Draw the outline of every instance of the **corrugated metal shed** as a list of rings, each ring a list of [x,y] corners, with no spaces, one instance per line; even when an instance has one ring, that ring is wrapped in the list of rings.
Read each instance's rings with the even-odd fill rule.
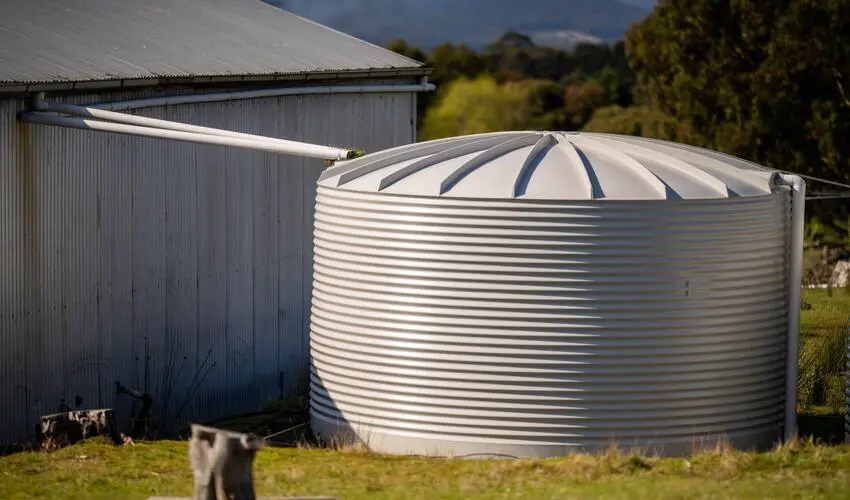
[[[130,415],[131,400],[115,393],[115,381],[152,394],[154,418],[180,423],[177,417],[204,420],[260,409],[269,399],[296,394],[308,379],[308,319],[313,257],[311,241],[316,181],[325,164],[320,160],[237,149],[28,124],[14,119],[25,107],[25,100],[0,100],[0,443],[24,441],[41,415],[54,412],[62,399],[73,405],[78,396],[84,407],[114,406],[122,419]],[[353,144],[373,152],[413,141],[414,97],[404,93],[286,96],[146,108],[137,112],[145,116],[320,144]],[[150,97],[158,91],[56,96],[54,100],[78,105]]]
[[[258,0],[0,0],[0,83],[79,82],[86,81],[227,75],[248,76],[420,68],[419,63],[387,50],[304,19]]]

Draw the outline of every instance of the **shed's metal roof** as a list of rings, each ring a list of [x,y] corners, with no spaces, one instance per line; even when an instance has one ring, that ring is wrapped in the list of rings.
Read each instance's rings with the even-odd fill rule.
[[[659,140],[607,134],[548,132],[500,132],[496,133],[464,136],[403,146],[340,163],[324,172],[319,181],[321,186],[355,191],[414,196],[501,199],[507,198],[583,200],[607,199],[620,200],[702,199],[758,196],[772,193],[776,173],[741,159],[705,149]]]
[[[234,75],[248,76],[421,67],[419,63],[390,51],[304,19],[257,0],[0,0],[0,83],[75,82],[105,80]]]

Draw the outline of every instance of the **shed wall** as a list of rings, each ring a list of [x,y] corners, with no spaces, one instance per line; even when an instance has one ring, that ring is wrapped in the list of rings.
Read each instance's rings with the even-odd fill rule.
[[[55,412],[63,399],[73,406],[78,398],[84,407],[117,407],[125,416],[131,408],[126,396],[116,396],[115,382],[153,394],[156,415],[172,422],[189,418],[208,419],[256,409],[269,399],[289,395],[306,385],[309,371],[308,329],[312,268],[312,223],[316,181],[324,165],[322,161],[234,149],[27,124],[15,121],[24,101],[0,100],[0,401],[0,442],[26,439],[41,414]],[[147,116],[329,145],[354,145],[373,151],[412,142],[415,102],[411,94],[379,94],[285,97],[140,109]],[[65,102],[79,103],[145,97],[128,93],[67,98]]]

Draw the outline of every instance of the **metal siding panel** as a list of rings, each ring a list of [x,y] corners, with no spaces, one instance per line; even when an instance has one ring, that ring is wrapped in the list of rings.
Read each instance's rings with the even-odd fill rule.
[[[347,128],[351,133],[351,137],[349,146],[355,148],[364,148],[366,143],[375,148],[375,141],[380,139],[374,135],[374,114],[370,108],[371,96],[361,95],[350,96],[347,100],[350,104],[352,109],[343,118],[349,122]],[[372,152],[370,149],[366,152]]]
[[[302,291],[312,290],[314,261],[313,256],[313,249],[309,242],[312,238],[315,209],[316,184],[321,171],[321,161],[313,159],[304,159],[302,170],[302,198],[304,202],[303,218],[300,235],[302,258]],[[300,385],[303,377],[308,376],[309,371],[300,369],[308,359],[309,341],[310,295],[303,294],[300,303],[299,314],[305,328],[299,329],[299,342],[296,346],[298,355],[295,361],[299,369],[294,376]],[[308,105],[303,116],[307,125],[308,137],[321,137],[324,133],[322,121],[313,118],[319,116],[329,116],[327,102],[307,98]]]
[[[190,144],[175,142],[162,143],[161,156],[164,163],[165,197],[165,261],[166,279],[165,326],[158,347],[161,351],[154,357],[157,368],[156,392],[158,396],[156,417],[164,420],[169,428],[178,425],[185,411],[186,396],[191,389],[190,385],[196,374],[196,355],[198,287],[197,248],[197,168],[195,164],[195,147]],[[185,107],[170,107],[152,112],[149,116],[180,121],[192,120],[192,109]]]
[[[417,97],[416,93],[409,93],[411,94],[394,96],[397,102],[396,105],[400,118],[397,124],[397,129],[398,135],[396,139],[397,141],[396,145],[402,145],[416,141],[416,101]]]
[[[73,151],[70,144],[64,151],[49,146],[52,141],[63,142],[69,131],[52,130],[42,136],[39,130],[34,130],[34,138],[32,142],[40,159],[35,168],[44,171],[44,184],[39,183],[36,195],[41,206],[38,211],[37,225],[44,228],[41,270],[44,315],[40,327],[45,357],[36,363],[34,359],[30,366],[41,365],[40,373],[33,374],[44,378],[39,398],[35,401],[37,409],[43,413],[55,411],[60,399],[66,397],[65,379],[68,373],[65,345],[65,316],[64,271],[61,261],[65,252],[64,233],[67,222],[65,213],[61,208],[67,195],[65,176],[59,156]],[[44,152],[45,164],[40,160]]]
[[[321,161],[103,133],[21,124],[13,119],[24,103],[0,100],[0,182],[0,238],[9,243],[2,248],[0,330],[4,350],[1,393],[9,404],[0,409],[0,442],[26,439],[40,415],[55,411],[62,398],[72,404],[78,395],[84,407],[114,406],[124,420],[134,407],[132,399],[114,394],[114,382],[144,391],[147,336],[148,389],[154,398],[153,417],[166,416],[173,424],[176,411],[185,405],[180,419],[209,419],[256,409],[268,399],[292,394],[309,379],[308,339],[314,191],[316,178],[324,166]],[[390,145],[395,124],[386,123],[383,98],[372,94],[273,98],[144,109],[140,114],[318,143],[347,142],[370,151]],[[74,96],[67,102],[84,103],[146,97],[152,92]],[[370,130],[380,122],[385,137],[373,137]]]
[[[252,171],[254,167],[253,152],[234,148],[222,150],[228,159],[226,167],[226,197],[227,285],[228,289],[227,314],[227,362],[228,412],[238,412],[240,408],[257,407],[248,403],[246,398],[251,396],[248,390],[253,374],[253,308],[252,279],[253,255],[251,248],[253,243],[252,204]],[[229,104],[227,120],[223,127],[253,132],[248,122],[250,114],[255,108],[255,103],[235,102]]]
[[[789,199],[787,190],[759,197],[706,200],[619,202],[527,202],[391,196],[320,187],[317,201],[315,286],[313,295],[311,417],[314,430],[326,436],[343,430],[367,442],[373,450],[395,453],[451,454],[494,453],[529,456],[559,455],[575,451],[603,450],[612,444],[636,446],[666,454],[688,453],[697,445],[727,437],[735,447],[769,447],[782,435],[787,305],[786,231]]]
[[[32,302],[34,290],[26,286],[33,283],[24,280],[33,266],[32,258],[27,259],[27,246],[33,235],[27,232],[27,220],[33,216],[33,210],[25,200],[35,191],[32,162],[27,156],[29,151],[26,127],[18,125],[14,119],[18,110],[17,102],[0,101],[0,157],[0,263],[0,350],[0,380],[4,384],[0,389],[0,399],[5,402],[0,408],[0,439],[8,440],[12,436],[27,432],[30,401],[29,389],[27,343],[32,337],[34,326],[31,322],[36,317],[27,317],[28,304]]]
[[[205,415],[204,410],[223,406],[227,382],[226,373],[227,319],[227,279],[226,232],[227,224],[226,159],[218,148],[198,148],[197,159],[198,176],[199,260],[199,316],[198,365],[204,375],[202,386],[198,391],[197,412]],[[216,114],[206,108],[201,108],[198,114],[199,122],[217,126]]]
[[[386,122],[388,118],[384,115],[380,115],[380,111],[376,109],[377,96],[360,96],[358,103],[361,110],[362,118],[358,119],[362,122],[362,127],[358,127],[357,143],[361,149],[368,153],[374,152],[382,149],[382,142],[386,139],[378,134],[378,124]]]
[[[279,157],[274,155],[261,155],[253,172],[253,219],[254,254],[253,281],[254,299],[253,304],[254,338],[253,348],[254,360],[254,376],[251,393],[267,397],[280,396],[278,350],[282,334],[279,324],[278,305],[280,292],[278,288],[280,255],[277,250],[279,235],[279,199],[277,195],[279,174],[278,161]],[[276,100],[272,99],[263,99],[256,115],[259,122],[257,128],[274,137],[279,137]]]
[[[133,283],[134,231],[131,223],[133,216],[133,168],[125,163],[131,138],[123,136],[111,135],[97,139],[103,142],[99,165],[102,170],[100,190],[99,194],[101,203],[100,214],[101,220],[100,241],[97,247],[97,254],[101,261],[99,282],[101,298],[99,310],[99,326],[101,333],[101,349],[104,365],[102,385],[108,388],[117,381],[134,389],[142,389],[136,383],[136,363],[134,359],[133,332],[134,305],[133,300]],[[106,405],[114,407],[121,416],[126,418],[133,405],[126,397],[117,396],[112,388],[104,397]]]
[[[278,161],[281,168],[279,178],[279,245],[281,257],[279,276],[280,315],[282,319],[280,332],[281,340],[279,353],[280,379],[283,393],[290,394],[295,391],[302,377],[308,373],[309,368],[304,366],[308,360],[304,342],[307,320],[303,307],[304,298],[310,289],[305,283],[304,267],[309,266],[311,261],[305,257],[305,249],[310,246],[304,242],[305,223],[313,200],[305,195],[307,178],[305,171],[313,161],[305,158],[279,156]],[[281,100],[279,115],[279,130],[287,137],[292,137],[296,140],[305,140],[310,123],[310,117],[306,111],[306,97]]]
[[[416,142],[418,135],[417,120],[418,98],[417,94],[414,93],[410,95],[409,99],[411,103],[410,114],[410,118],[409,122],[411,129],[411,134],[409,140],[411,142]]]
[[[65,217],[63,240],[65,250],[60,264],[64,270],[63,289],[64,301],[63,354],[68,357],[68,364],[63,378],[66,384],[65,398],[68,404],[76,407],[78,402],[86,407],[97,407],[102,398],[99,378],[100,362],[98,358],[99,348],[99,331],[97,326],[98,262],[92,249],[96,247],[98,226],[97,207],[97,171],[92,153],[98,139],[89,134],[73,134],[71,141],[74,145],[74,162],[81,166],[77,169],[62,169],[65,176],[65,195],[60,209]]]
[[[399,107],[404,108],[406,103],[400,100],[395,96],[384,96],[387,108],[388,106],[387,113],[390,122],[397,125],[404,116],[406,114],[404,109],[399,109]],[[394,143],[403,143],[407,131],[406,127],[400,129],[397,127],[393,127],[392,139]]]
[[[385,114],[391,118],[385,121],[382,125],[385,127],[389,126],[392,127],[392,142],[386,145],[381,149],[386,149],[409,143],[413,125],[411,121],[412,117],[411,112],[410,96],[405,94],[401,95],[388,95],[386,98],[390,109]]]
[[[166,253],[165,232],[167,227],[165,199],[166,179],[165,161],[161,151],[168,148],[155,149],[148,139],[135,137],[130,140],[129,152],[132,156],[129,162],[133,171],[133,189],[132,194],[134,239],[133,273],[133,325],[132,342],[136,367],[136,377],[135,388],[157,396],[156,404],[160,405],[158,386],[163,374],[166,347],[165,342],[167,304],[166,289]]]

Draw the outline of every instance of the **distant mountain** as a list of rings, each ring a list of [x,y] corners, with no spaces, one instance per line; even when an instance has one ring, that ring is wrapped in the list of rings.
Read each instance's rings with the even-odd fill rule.
[[[643,18],[651,9],[626,3],[631,2],[646,2],[650,0],[264,0],[293,13],[379,45],[384,45],[393,39],[404,38],[412,45],[428,49],[445,42],[463,43],[476,48],[481,48],[494,41],[505,32],[512,31],[523,33],[544,44],[567,45],[577,40],[596,41],[613,41],[622,37],[631,24]]]
[[[650,10],[654,8],[657,4],[659,0],[620,0],[626,3]]]
[[[604,41],[597,37],[583,33],[571,30],[547,30],[543,31],[534,31],[529,34],[535,44],[541,46],[555,48],[564,50],[568,50],[581,43],[588,44],[597,44]]]

